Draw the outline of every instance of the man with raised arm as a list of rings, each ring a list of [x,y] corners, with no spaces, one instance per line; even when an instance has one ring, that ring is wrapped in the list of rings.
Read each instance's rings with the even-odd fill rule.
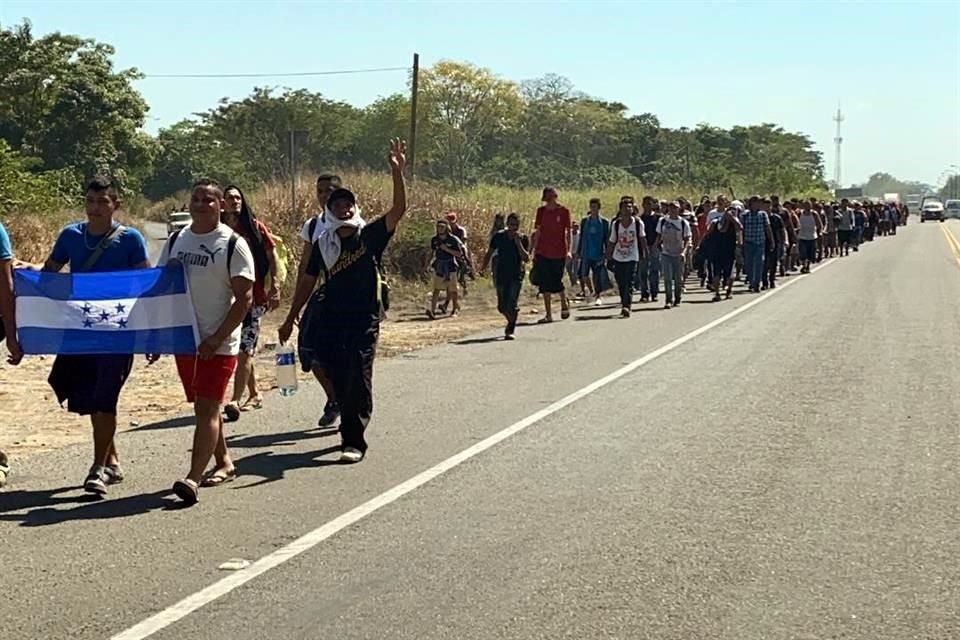
[[[328,197],[310,253],[310,259],[298,284],[287,319],[279,330],[280,343],[285,343],[291,336],[294,324],[301,310],[309,299],[309,306],[300,325],[301,356],[310,358],[303,366],[318,367],[330,378],[340,411],[341,463],[356,463],[362,460],[367,450],[365,434],[373,409],[372,374],[382,312],[382,281],[379,267],[382,255],[406,210],[406,193],[403,175],[406,149],[403,141],[391,141],[388,159],[393,178],[393,206],[385,214],[367,225],[361,219],[354,194],[345,188],[336,189]],[[322,286],[314,291],[320,275],[325,276]]]

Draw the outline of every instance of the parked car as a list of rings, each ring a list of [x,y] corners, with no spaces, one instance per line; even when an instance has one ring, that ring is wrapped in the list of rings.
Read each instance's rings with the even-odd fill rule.
[[[947,218],[960,218],[960,200],[956,199],[949,199],[944,204],[944,216]]]
[[[175,211],[168,214],[167,231],[168,236],[175,232],[191,225],[192,220],[189,212],[183,211]]]
[[[943,222],[945,218],[944,211],[944,205],[939,201],[930,199],[926,199],[922,207],[921,214],[921,222],[925,222],[927,220],[936,220]]]

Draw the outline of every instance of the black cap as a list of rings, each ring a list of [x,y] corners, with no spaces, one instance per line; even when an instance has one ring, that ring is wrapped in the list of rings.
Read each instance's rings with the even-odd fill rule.
[[[330,205],[339,200],[348,200],[352,205],[356,205],[356,197],[351,191],[345,188],[338,188],[329,195],[327,202]]]

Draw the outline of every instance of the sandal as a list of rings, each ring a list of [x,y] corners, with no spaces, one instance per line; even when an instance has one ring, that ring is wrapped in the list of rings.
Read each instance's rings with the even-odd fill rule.
[[[219,486],[233,481],[238,476],[235,468],[227,470],[223,469],[215,470],[205,476],[200,485],[202,487],[206,488]]]
[[[258,410],[263,408],[263,397],[259,395],[254,397],[250,398],[240,407],[240,411],[245,412],[252,410]]]
[[[196,482],[189,479],[183,479],[175,482],[172,488],[174,494],[184,502],[188,506],[199,503],[199,488]]]
[[[553,319],[548,317],[544,317],[537,321],[537,324],[541,325],[548,324],[553,322]]]

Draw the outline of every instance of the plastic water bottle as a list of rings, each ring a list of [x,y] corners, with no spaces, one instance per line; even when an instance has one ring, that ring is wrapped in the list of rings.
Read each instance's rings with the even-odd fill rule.
[[[281,396],[289,397],[295,394],[298,388],[298,383],[296,367],[296,358],[294,348],[289,344],[280,345],[276,353],[276,377]]]

